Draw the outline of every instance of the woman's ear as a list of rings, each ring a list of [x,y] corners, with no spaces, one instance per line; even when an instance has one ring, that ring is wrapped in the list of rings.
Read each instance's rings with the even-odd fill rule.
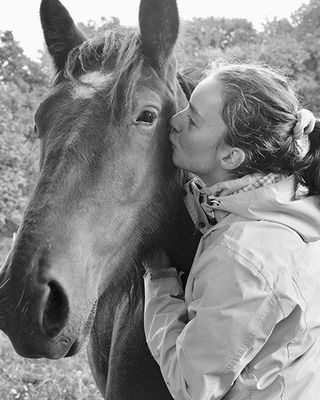
[[[237,147],[232,147],[226,146],[222,151],[220,162],[221,167],[225,170],[230,171],[237,169],[244,161],[245,159],[245,154],[243,150]]]

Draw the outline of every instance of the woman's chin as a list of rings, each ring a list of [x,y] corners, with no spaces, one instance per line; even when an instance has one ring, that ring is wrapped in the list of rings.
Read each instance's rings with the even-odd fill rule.
[[[182,169],[186,169],[183,166],[183,164],[178,156],[175,151],[174,151],[172,155],[172,161],[174,165],[178,168]]]
[[[185,170],[190,171],[189,166],[188,168],[188,163],[187,163],[180,157],[179,156],[175,150],[172,155],[172,161],[173,163],[177,168]]]

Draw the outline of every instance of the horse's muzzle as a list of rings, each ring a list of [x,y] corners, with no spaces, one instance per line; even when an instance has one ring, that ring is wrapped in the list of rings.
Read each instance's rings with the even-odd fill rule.
[[[50,276],[50,266],[47,265],[48,261],[44,259],[44,252],[41,256],[34,257],[29,262],[33,266],[26,268],[20,264],[23,260],[12,253],[7,259],[0,273],[0,327],[9,337],[17,352],[23,356],[32,357],[40,357],[59,358],[68,353],[72,344],[76,340],[68,333],[64,332],[69,319],[70,309],[67,293],[62,283]]]

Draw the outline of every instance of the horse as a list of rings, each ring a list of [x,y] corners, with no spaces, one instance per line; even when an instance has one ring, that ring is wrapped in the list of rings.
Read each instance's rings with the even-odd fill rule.
[[[90,366],[97,385],[105,399],[129,400],[160,400],[171,399],[158,367],[147,347],[143,327],[143,258],[156,247],[165,248],[174,266],[188,274],[199,239],[183,203],[182,189],[185,175],[172,164],[168,120],[175,112],[186,106],[187,100],[185,93],[189,83],[181,77],[179,85],[174,50],[178,38],[179,20],[176,0],[141,0],[139,12],[139,32],[124,33],[113,30],[88,40],[79,30],[65,7],[57,0],[41,0],[40,15],[45,39],[56,73],[51,89],[35,112],[35,131],[40,141],[39,177],[25,211],[13,246],[0,272],[0,327],[9,337],[16,352],[25,357],[55,359],[74,356],[86,342]]]

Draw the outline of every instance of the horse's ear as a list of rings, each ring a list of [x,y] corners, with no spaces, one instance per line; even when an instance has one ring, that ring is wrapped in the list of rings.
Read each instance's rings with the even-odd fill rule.
[[[81,32],[76,26],[66,8],[61,4],[59,0],[42,0],[40,8],[40,17],[45,39],[49,53],[52,56],[57,72],[63,69],[69,53],[73,48],[80,44],[85,40],[85,36]]]
[[[140,33],[144,54],[155,68],[161,68],[170,55],[173,49],[179,33],[179,15],[176,0],[140,0],[139,19]]]

